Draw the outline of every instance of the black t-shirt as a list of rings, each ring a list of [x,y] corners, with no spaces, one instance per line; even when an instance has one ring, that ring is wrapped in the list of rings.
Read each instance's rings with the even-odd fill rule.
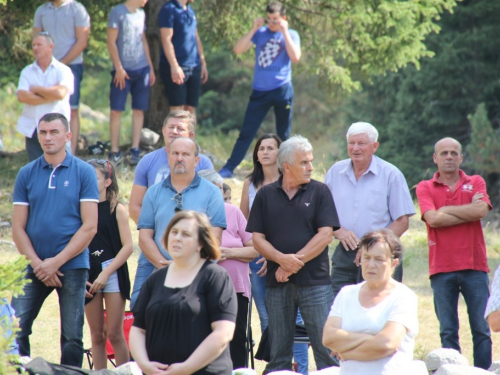
[[[146,349],[150,360],[166,364],[180,363],[186,360],[212,331],[211,322],[223,320],[236,321],[237,307],[237,300],[232,282],[226,270],[207,260],[196,276],[191,285],[183,288],[169,288],[164,286],[168,267],[156,271],[149,277],[143,286],[133,309],[134,321],[133,325],[146,331]],[[209,365],[194,374],[232,374],[232,365],[228,345],[221,355]]]
[[[319,227],[332,227],[336,231],[340,226],[334,202],[330,191],[326,185],[314,180],[307,184],[303,184],[291,200],[282,187],[282,177],[277,181],[263,187],[259,190],[253,203],[246,230],[250,232],[255,232],[264,234],[268,242],[277,250],[285,254],[294,254],[301,250],[318,232]],[[297,273],[289,276],[289,282],[302,286],[326,285],[330,283],[328,245],[317,257],[311,260]],[[284,284],[276,280],[275,273],[279,266],[276,262],[268,261],[268,269],[266,279],[266,285],[273,288]]]

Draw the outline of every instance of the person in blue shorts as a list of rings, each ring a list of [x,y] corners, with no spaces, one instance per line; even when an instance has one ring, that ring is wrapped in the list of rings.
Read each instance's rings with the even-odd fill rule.
[[[109,15],[107,41],[108,49],[113,62],[112,81],[110,87],[110,107],[111,111],[110,122],[111,149],[107,159],[116,164],[122,162],[122,154],[119,147],[121,120],[121,115],[124,110],[127,97],[130,91],[132,98],[132,144],[127,156],[127,161],[132,165],[136,165],[140,159],[140,151],[139,146],[144,120],[144,111],[148,109],[150,86],[155,83],[155,75],[145,34],[145,14],[142,8],[148,0],[128,0],[116,6],[111,11]]]
[[[222,177],[227,178],[233,176],[233,171],[242,161],[250,145],[270,108],[274,108],[276,124],[276,134],[284,141],[289,138],[291,131],[292,107],[294,94],[291,79],[291,64],[299,61],[301,56],[300,37],[296,31],[288,28],[285,12],[285,7],[280,2],[272,2],[266,7],[267,19],[260,17],[255,20],[250,31],[238,40],[233,50],[237,55],[245,52],[255,45],[255,62],[253,88],[249,101],[240,133],[232,152],[231,156],[219,173]]]
[[[16,179],[13,197],[12,236],[19,253],[25,256],[30,262],[25,277],[31,281],[24,286],[24,294],[13,298],[12,305],[20,321],[20,330],[17,334],[20,356],[30,356],[30,338],[32,326],[45,300],[54,290],[58,292],[61,323],[60,347],[61,351],[61,364],[81,367],[84,353],[83,340],[84,306],[85,290],[89,266],[88,245],[97,232],[97,207],[99,195],[95,170],[92,166],[66,152],[65,145],[72,138],[67,119],[59,113],[48,113],[41,118],[38,124],[38,138],[43,151],[43,155],[20,169]]]
[[[170,111],[183,109],[195,114],[201,90],[201,85],[207,81],[208,75],[202,44],[198,34],[197,25],[197,19],[194,11],[189,4],[193,0],[170,0],[162,7],[158,15],[158,23],[160,30],[161,40],[160,63],[160,76],[164,85],[170,107]]]

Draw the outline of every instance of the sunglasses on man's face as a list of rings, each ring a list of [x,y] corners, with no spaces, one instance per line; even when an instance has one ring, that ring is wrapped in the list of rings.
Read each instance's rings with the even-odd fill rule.
[[[108,174],[109,177],[107,178],[111,178],[112,174],[110,163],[108,160],[102,159],[91,159],[87,162],[91,164],[94,163],[95,163],[102,166],[106,165],[107,166]]]

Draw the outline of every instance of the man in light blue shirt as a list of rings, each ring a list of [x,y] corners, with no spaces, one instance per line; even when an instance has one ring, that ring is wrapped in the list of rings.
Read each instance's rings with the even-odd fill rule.
[[[161,268],[171,263],[169,254],[163,247],[162,240],[165,230],[175,213],[184,210],[192,210],[206,214],[210,220],[215,234],[220,244],[223,231],[226,227],[226,220],[224,202],[220,189],[209,181],[199,177],[195,169],[199,161],[198,149],[196,144],[191,138],[175,138],[170,146],[169,155],[169,165],[172,172],[166,179],[152,186],[146,191],[138,223],[139,235],[139,245],[142,251],[139,258],[138,266],[131,299],[131,306],[133,307],[143,284],[155,268]]]
[[[387,228],[392,230],[396,235],[400,236],[409,228],[409,217],[415,214],[415,210],[404,175],[400,172],[398,168],[374,155],[379,146],[378,137],[378,132],[373,125],[363,122],[359,122],[351,125],[347,133],[347,147],[349,158],[338,162],[332,166],[326,175],[325,182],[332,194],[340,221],[341,228],[334,232],[334,236],[340,241],[335,250],[332,260],[332,285],[335,296],[343,286],[357,283],[362,280],[359,267],[358,243],[363,235],[376,229]],[[394,277],[398,282],[402,280],[402,265],[397,268]]]

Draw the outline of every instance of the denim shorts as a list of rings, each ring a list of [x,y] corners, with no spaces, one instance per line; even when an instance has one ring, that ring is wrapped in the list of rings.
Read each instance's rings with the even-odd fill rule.
[[[197,107],[201,91],[201,65],[194,67],[182,67],[185,77],[183,84],[179,85],[173,82],[171,77],[170,64],[160,63],[160,70],[159,68],[160,77],[164,85],[166,93],[170,106],[180,106],[187,105],[193,107]]]
[[[129,79],[125,81],[125,87],[123,90],[116,86],[113,81],[116,72],[114,70],[110,73],[112,77],[110,87],[110,109],[116,111],[124,111],[128,94],[130,91],[132,98],[132,109],[145,111],[148,110],[150,87],[150,67],[148,66],[135,70],[126,70],[129,77]]]
[[[98,293],[113,293],[120,292],[117,274],[116,270],[115,272],[114,272],[110,275],[106,284],[104,288],[98,291]],[[115,259],[113,258],[102,263],[102,268],[103,270]]]
[[[81,83],[83,75],[83,64],[72,64],[68,66],[71,70],[73,74],[74,78],[74,91],[72,95],[70,97],[70,103],[71,109],[79,109]]]

